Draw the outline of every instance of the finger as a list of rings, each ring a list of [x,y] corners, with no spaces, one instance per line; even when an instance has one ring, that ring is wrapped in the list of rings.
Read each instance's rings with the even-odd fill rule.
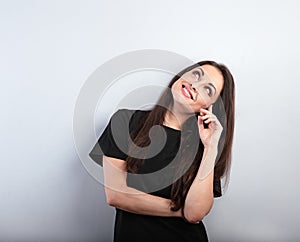
[[[212,122],[218,123],[217,119],[213,117],[210,117],[204,121],[205,123]]]
[[[208,121],[204,121],[208,126],[210,129],[217,129],[218,125],[217,125],[216,121],[212,120],[206,120]]]
[[[205,114],[210,114],[211,112],[209,110],[202,108],[201,107],[200,111]]]
[[[204,114],[201,110],[203,109],[201,107],[199,110],[200,117],[201,116],[205,115]]]
[[[210,128],[222,131],[223,129],[223,128],[219,123],[217,120],[206,120],[208,121],[203,121],[210,126],[208,127]]]
[[[198,123],[200,130],[204,129],[204,126],[203,121],[199,115],[198,118]]]
[[[207,123],[212,122],[216,122],[214,119],[210,118],[207,119],[203,122]]]
[[[203,120],[211,117],[216,117],[212,114],[206,114],[206,115],[199,117]]]

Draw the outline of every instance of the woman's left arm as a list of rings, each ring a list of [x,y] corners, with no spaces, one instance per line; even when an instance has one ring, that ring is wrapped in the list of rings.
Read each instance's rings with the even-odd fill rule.
[[[192,223],[196,223],[204,218],[210,211],[212,207],[214,199],[213,189],[214,169],[214,165],[217,154],[217,149],[213,147],[205,148],[204,151],[201,163],[195,178],[188,192],[185,202],[184,212],[184,216],[188,221]]]
[[[189,222],[196,223],[204,218],[210,211],[212,207],[214,200],[213,186],[214,180],[214,167],[218,151],[218,142],[222,132],[223,128],[220,123],[216,116],[212,112],[212,104],[208,110],[204,109],[200,109],[201,116],[198,117],[198,121],[199,133],[201,140],[204,146],[204,150],[201,162],[198,171],[194,180],[187,194],[187,195],[183,212],[184,212],[184,216]],[[208,128],[204,128],[203,121],[208,124]]]

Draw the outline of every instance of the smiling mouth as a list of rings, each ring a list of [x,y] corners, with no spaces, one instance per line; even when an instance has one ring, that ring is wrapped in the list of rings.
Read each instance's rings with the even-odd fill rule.
[[[184,96],[186,96],[186,97],[191,99],[194,100],[192,95],[189,89],[183,84],[182,85],[182,89],[181,89]]]

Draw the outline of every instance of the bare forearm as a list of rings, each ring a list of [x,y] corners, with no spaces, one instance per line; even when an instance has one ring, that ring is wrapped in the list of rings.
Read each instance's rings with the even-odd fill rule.
[[[213,190],[214,168],[215,161],[217,154],[217,148],[211,147],[213,148],[208,148],[204,150],[203,157],[199,168],[196,176],[190,188],[185,201],[185,206],[184,210],[185,216],[189,221],[194,222],[202,220],[204,216],[208,214],[213,204]]]
[[[125,163],[123,160],[108,157],[104,156],[103,162],[104,174],[104,179],[106,198],[108,204],[117,208],[128,211],[134,213],[147,215],[160,216],[172,216],[181,217],[181,209],[175,212],[170,210],[171,200],[167,199],[157,196],[146,193],[128,186],[126,180]]]
[[[167,199],[157,196],[145,193],[130,187],[126,187],[126,191],[123,190],[122,192],[110,191],[114,194],[112,199],[108,202],[110,205],[129,212],[140,214],[156,216],[177,217],[181,217],[181,211],[179,210],[175,212],[170,210],[171,199]]]

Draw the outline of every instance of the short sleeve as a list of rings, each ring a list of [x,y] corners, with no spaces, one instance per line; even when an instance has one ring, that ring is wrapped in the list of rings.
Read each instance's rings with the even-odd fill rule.
[[[218,180],[214,180],[214,185],[213,189],[214,197],[221,197],[222,195],[221,185],[221,181],[220,179]]]
[[[99,165],[103,166],[103,155],[120,159],[125,160],[127,157],[128,144],[129,124],[128,117],[129,117],[128,113],[126,109],[119,109],[112,115],[108,123],[103,132],[91,151],[90,150],[89,156]]]

